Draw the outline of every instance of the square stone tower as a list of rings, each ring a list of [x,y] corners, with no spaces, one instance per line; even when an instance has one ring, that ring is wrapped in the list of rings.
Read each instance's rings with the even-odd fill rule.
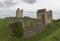
[[[41,20],[45,25],[47,25],[52,23],[52,10],[46,11],[46,9],[41,9],[37,11],[37,19]]]
[[[16,11],[16,17],[18,18],[23,17],[23,10],[20,10],[19,7]]]
[[[39,9],[37,12],[37,19],[41,20],[44,24],[45,22],[45,15],[46,9]]]

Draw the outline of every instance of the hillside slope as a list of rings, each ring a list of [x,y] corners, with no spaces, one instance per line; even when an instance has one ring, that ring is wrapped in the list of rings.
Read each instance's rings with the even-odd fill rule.
[[[53,32],[53,33],[46,37],[42,40],[40,41],[60,41],[60,20],[57,20],[56,23],[55,23],[58,29]]]
[[[40,41],[60,41],[60,28],[59,28],[50,35],[46,37],[42,40]]]
[[[59,40],[60,36],[60,31],[59,33],[60,29],[60,20],[56,21],[54,21],[53,26],[54,27],[50,28],[49,29],[44,31],[40,33],[35,36],[29,38],[23,39],[17,38],[11,35],[11,31],[10,28],[9,28],[7,23],[8,19],[4,18],[6,19],[0,19],[0,41],[59,41],[60,39]]]

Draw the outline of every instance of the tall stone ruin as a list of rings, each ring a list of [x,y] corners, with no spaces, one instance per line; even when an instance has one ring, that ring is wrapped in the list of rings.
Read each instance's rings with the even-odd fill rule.
[[[23,10],[20,10],[19,7],[16,11],[16,17],[18,18],[23,17]]]
[[[52,10],[46,11],[46,9],[41,9],[37,11],[37,19],[38,19],[44,22],[45,25],[51,24],[52,22]]]
[[[46,30],[46,28],[48,29],[48,27],[46,27],[45,26],[52,23],[52,11],[51,10],[47,11],[45,10],[47,9],[39,9],[37,12],[37,16],[36,14],[37,18],[24,17],[23,16],[23,10],[20,10],[19,7],[16,11],[16,17],[10,17],[9,21],[9,25],[13,24],[14,23],[18,20],[18,21],[23,23],[23,27],[24,33],[23,34],[23,38],[28,38],[41,32],[45,30]]]

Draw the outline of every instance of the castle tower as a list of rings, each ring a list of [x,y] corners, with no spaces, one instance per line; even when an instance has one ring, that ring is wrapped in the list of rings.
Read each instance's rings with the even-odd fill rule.
[[[37,19],[43,20],[41,19],[44,18],[44,16],[46,9],[41,9],[37,11]]]
[[[50,11],[46,11],[45,16],[45,25],[51,24],[52,22],[52,10],[48,10]]]
[[[23,10],[20,10],[19,7],[16,11],[16,17],[18,18],[23,17]]]
[[[37,11],[37,19],[41,20],[45,25],[51,24],[52,22],[52,11],[51,10],[47,11],[45,10],[47,9],[41,9]]]

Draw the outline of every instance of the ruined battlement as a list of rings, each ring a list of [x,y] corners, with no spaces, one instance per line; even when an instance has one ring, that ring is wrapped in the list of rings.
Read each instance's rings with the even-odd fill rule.
[[[39,13],[43,13],[47,10],[45,9],[40,9],[36,12],[38,13],[41,12]]]

